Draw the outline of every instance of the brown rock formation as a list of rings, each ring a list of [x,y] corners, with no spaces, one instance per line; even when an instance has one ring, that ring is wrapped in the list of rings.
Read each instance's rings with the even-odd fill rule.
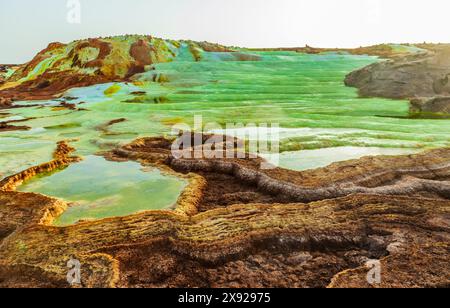
[[[445,113],[450,114],[450,96],[445,97],[435,97],[430,99],[428,98],[422,98],[412,99],[410,103],[411,107],[410,109],[411,113]]]
[[[450,45],[437,45],[425,53],[400,57],[387,61],[373,64],[364,68],[351,73],[346,78],[345,82],[347,86],[357,87],[361,96],[380,97],[399,99],[411,99],[412,110],[416,112],[418,111],[440,113],[448,113],[449,105],[445,97],[450,95],[450,85],[449,81],[450,71]]]
[[[151,53],[153,50],[149,43],[143,40],[138,40],[136,43],[132,44],[131,48],[130,49],[130,54],[136,61],[136,65],[139,66],[143,66],[152,64],[151,57]]]
[[[0,97],[0,110],[2,109],[6,109],[10,108],[13,104],[11,99],[9,98]]]
[[[268,171],[260,170],[261,159],[175,159],[170,153],[171,141],[161,138],[145,138],[106,154],[109,159],[122,160],[132,159],[185,173],[192,172],[197,174],[195,183],[180,198],[177,211],[152,211],[124,217],[117,217],[61,228],[51,227],[52,220],[67,207],[63,202],[39,195],[14,192],[0,192],[0,217],[8,217],[0,225],[0,286],[70,287],[65,280],[68,260],[72,257],[82,261],[82,286],[89,287],[359,287],[371,286],[394,287],[450,287],[449,239],[450,225],[450,150],[444,149],[404,157],[376,157],[340,163],[316,171],[297,172],[280,169]],[[379,260],[381,267],[381,285],[369,285],[366,279],[368,270],[364,264],[371,259]]]
[[[25,77],[37,67],[37,65],[46,59],[49,58],[49,53],[53,52],[65,46],[64,44],[58,42],[54,42],[49,44],[48,47],[41,51],[29,62],[21,66],[15,73],[11,78],[12,81],[16,81],[23,77]]]
[[[130,56],[136,61],[131,66],[128,71],[127,76],[132,76],[139,73],[143,73],[145,70],[145,66],[152,64],[152,52],[154,52],[154,48],[146,41],[141,39],[131,45],[130,50]]]

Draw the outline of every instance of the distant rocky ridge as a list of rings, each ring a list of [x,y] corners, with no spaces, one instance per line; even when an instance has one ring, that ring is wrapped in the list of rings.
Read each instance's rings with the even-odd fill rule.
[[[256,51],[291,51],[300,53],[315,54],[323,53],[327,52],[346,53],[354,55],[366,55],[377,56],[381,58],[389,59],[394,58],[415,52],[418,52],[421,48],[408,44],[397,45],[393,44],[380,44],[371,46],[355,48],[322,48],[312,47],[308,45],[304,47],[278,48],[269,48],[249,49]]]
[[[450,72],[450,45],[426,45],[426,52],[400,57],[391,60],[373,64],[349,74],[345,81],[347,86],[357,87],[361,96],[368,97],[381,97],[397,99],[411,99],[411,112],[438,113],[450,113],[450,84],[449,80]]]

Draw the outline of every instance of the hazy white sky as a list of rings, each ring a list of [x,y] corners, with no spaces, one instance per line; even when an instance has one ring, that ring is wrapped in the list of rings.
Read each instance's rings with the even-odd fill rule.
[[[40,50],[46,47],[49,42],[55,41],[68,42],[74,39],[130,33],[147,34],[165,38],[203,40],[246,47],[288,47],[309,45],[323,47],[354,47],[385,42],[450,42],[448,15],[450,11],[450,1],[446,0],[79,0],[81,4],[81,24],[71,24],[67,22],[67,0],[0,0],[0,37],[2,41],[0,52],[0,63],[21,63],[29,60]]]

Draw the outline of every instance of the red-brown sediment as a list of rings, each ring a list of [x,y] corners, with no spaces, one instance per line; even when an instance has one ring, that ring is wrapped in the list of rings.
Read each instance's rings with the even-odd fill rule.
[[[150,46],[150,44],[149,43],[141,39],[134,43],[132,45],[130,49],[130,54],[136,61],[136,65],[139,66],[143,66],[152,64],[151,56],[151,52],[155,50]]]
[[[76,66],[83,67],[96,68],[94,67],[101,68],[103,65],[103,60],[111,53],[112,49],[111,44],[97,39],[89,39],[88,41],[81,44],[77,46],[73,49],[74,53],[78,52],[85,48],[96,48],[99,50],[99,54],[96,59],[88,62],[83,65],[78,59],[74,59],[73,65]]]

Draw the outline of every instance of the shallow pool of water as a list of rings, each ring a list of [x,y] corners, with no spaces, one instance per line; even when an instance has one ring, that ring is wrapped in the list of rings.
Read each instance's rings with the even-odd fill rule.
[[[345,161],[354,159],[358,159],[367,156],[375,156],[384,155],[388,156],[413,154],[419,151],[414,149],[392,148],[364,147],[335,147],[333,148],[329,148],[281,153],[279,156],[273,155],[260,155],[272,163],[282,168],[300,171],[325,167],[335,162]]]
[[[81,162],[71,165],[66,169],[43,176],[38,177],[24,183],[18,190],[25,192],[35,192],[63,199],[71,203],[69,209],[53,223],[58,226],[66,226],[85,220],[94,220],[117,216],[125,216],[142,211],[168,208],[174,205],[182,191],[188,183],[184,180],[176,177],[163,174],[157,169],[144,169],[140,164],[133,162],[111,162],[97,156],[89,156]]]

